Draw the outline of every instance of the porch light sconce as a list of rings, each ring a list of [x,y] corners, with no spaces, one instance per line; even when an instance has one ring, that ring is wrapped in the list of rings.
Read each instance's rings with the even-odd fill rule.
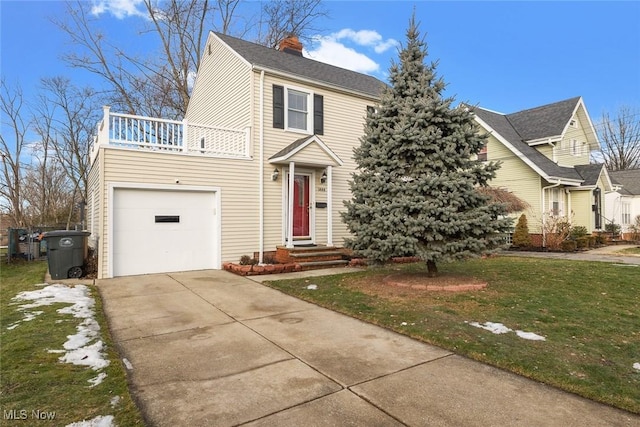
[[[320,181],[323,184],[325,184],[327,180],[327,175],[326,170],[324,170],[321,176]]]
[[[272,181],[277,181],[279,176],[279,170],[276,168],[273,172],[271,176]]]

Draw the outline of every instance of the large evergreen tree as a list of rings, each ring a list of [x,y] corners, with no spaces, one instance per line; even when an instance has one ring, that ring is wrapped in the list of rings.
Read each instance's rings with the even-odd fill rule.
[[[484,137],[479,135],[471,112],[464,106],[452,107],[453,98],[442,98],[445,82],[435,74],[436,63],[425,65],[427,49],[413,17],[408,28],[406,44],[399,53],[400,63],[393,63],[390,69],[390,86],[386,89],[376,110],[368,112],[360,147],[353,151],[358,168],[350,183],[353,199],[346,202],[343,219],[354,237],[346,242],[347,246],[374,263],[383,263],[396,256],[416,256],[426,262],[429,276],[437,276],[437,263],[485,254],[504,244],[501,234],[507,232],[512,220],[501,217],[505,212],[504,205],[489,202],[489,197],[480,193],[476,188],[484,186],[494,177],[499,164],[479,162],[475,157],[486,142]]]

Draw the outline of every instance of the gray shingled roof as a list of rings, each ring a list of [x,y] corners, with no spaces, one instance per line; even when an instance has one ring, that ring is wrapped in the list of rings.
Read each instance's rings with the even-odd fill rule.
[[[605,164],[590,164],[588,165],[577,165],[574,167],[584,180],[581,186],[595,186],[601,174]]]
[[[623,186],[619,191],[620,194],[633,196],[640,195],[640,169],[632,169],[634,170],[614,171],[610,171],[609,174],[611,179],[615,184],[619,184]]]
[[[375,97],[379,97],[386,84],[374,77],[341,68],[307,58],[283,52],[227,35],[216,32],[214,34],[252,65],[259,66],[328,84],[337,87]]]
[[[528,145],[520,134],[508,119],[506,115],[493,112],[477,107],[471,109],[480,119],[486,123],[496,132],[516,148],[523,156],[531,161],[547,175],[547,177],[582,181],[583,179],[576,169],[568,167],[559,166],[554,162],[541,153],[535,148]]]
[[[564,129],[571,118],[574,111],[581,97],[575,97],[570,99],[506,115],[506,117],[512,125],[518,132],[523,140],[527,141],[556,136],[561,135]]]
[[[278,152],[269,158],[269,160],[275,159],[278,158],[283,157],[290,153],[308,141],[313,136],[306,136],[295,141]]]

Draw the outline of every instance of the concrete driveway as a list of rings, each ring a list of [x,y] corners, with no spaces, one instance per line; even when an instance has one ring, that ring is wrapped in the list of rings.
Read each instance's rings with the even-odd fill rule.
[[[447,351],[287,296],[252,280],[221,271],[214,270],[129,277],[97,281],[112,333],[122,355],[131,365],[129,372],[133,392],[150,426],[472,426],[640,426],[640,417],[593,402],[453,354]]]

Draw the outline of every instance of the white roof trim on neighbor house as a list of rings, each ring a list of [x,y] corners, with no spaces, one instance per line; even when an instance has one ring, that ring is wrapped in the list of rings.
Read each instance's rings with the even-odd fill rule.
[[[269,163],[275,164],[280,163],[287,163],[293,160],[294,156],[313,144],[317,145],[327,156],[329,160],[333,162],[337,166],[343,166],[343,161],[316,135],[312,135],[305,139],[305,138],[300,139],[291,144],[269,159]],[[317,165],[327,166],[327,162],[319,161],[318,160]]]
[[[556,182],[566,185],[579,185],[583,181],[569,180],[565,178],[552,177],[547,174],[527,157],[518,150],[495,130],[476,115],[474,115],[474,119],[485,129],[487,130],[489,134],[493,136],[497,139],[518,157],[542,177],[549,182]]]
[[[590,150],[597,150],[600,144],[598,136],[594,126],[591,120],[585,105],[582,97],[581,96],[578,102],[577,102],[571,117],[575,117],[580,107],[582,107],[584,115],[588,124],[589,132],[585,127],[585,134],[587,134],[587,140],[591,136],[595,142],[589,144]],[[564,137],[570,125],[570,120],[565,126],[562,133],[561,137]]]

